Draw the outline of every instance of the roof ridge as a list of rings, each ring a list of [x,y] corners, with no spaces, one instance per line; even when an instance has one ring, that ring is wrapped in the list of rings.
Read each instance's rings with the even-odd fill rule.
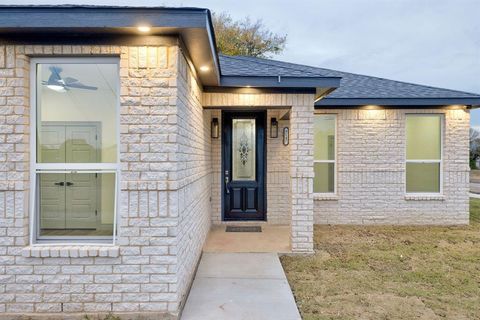
[[[230,58],[239,58],[236,60],[248,60],[264,64],[268,64],[268,62],[272,62],[278,64],[286,64],[306,68],[310,68],[338,73],[349,75],[376,79],[380,80],[393,82],[403,84],[425,87],[426,88],[445,90],[454,93],[460,93],[480,97],[480,94],[478,93],[469,92],[465,91],[427,85],[411,82],[397,80],[376,76],[362,74],[343,71],[333,69],[318,67],[284,61],[264,58],[257,57],[241,56],[235,56],[221,55]],[[293,67],[281,66],[285,68],[294,69]],[[310,71],[306,72],[314,73]],[[256,61],[261,60],[262,62]]]

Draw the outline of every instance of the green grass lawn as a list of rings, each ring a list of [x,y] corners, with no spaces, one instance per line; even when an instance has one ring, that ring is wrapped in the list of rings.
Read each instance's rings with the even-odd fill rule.
[[[315,226],[315,255],[307,257],[285,256],[281,259],[301,313],[304,319],[480,319],[480,199],[470,199],[471,225],[461,227],[398,227],[372,226],[368,227],[348,226]]]

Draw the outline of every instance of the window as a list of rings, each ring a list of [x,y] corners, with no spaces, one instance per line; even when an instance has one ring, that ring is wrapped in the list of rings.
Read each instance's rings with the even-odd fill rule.
[[[441,193],[442,159],[442,115],[438,114],[420,114],[418,115],[407,115],[406,120],[406,193]]]
[[[314,116],[314,193],[336,193],[336,115],[326,114],[318,114]]]
[[[111,242],[115,234],[119,161],[118,139],[119,99],[119,83],[118,60],[114,58],[32,58],[32,103],[34,107],[32,126],[32,146],[36,146],[32,154],[32,203],[36,203],[32,210],[32,242],[59,241],[104,241]]]

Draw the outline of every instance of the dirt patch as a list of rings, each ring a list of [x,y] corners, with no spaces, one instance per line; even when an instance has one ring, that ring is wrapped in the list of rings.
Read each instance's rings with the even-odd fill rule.
[[[326,312],[318,314],[318,317],[331,318],[341,317],[351,319],[362,319],[366,320],[389,319],[393,320],[416,319],[431,320],[440,319],[441,317],[437,315],[429,308],[417,297],[402,297],[386,293],[388,294],[347,294],[321,298],[316,300],[319,305],[326,305],[331,307],[335,306],[343,311]]]
[[[462,227],[402,227],[378,226],[364,227],[342,226],[315,226],[315,242],[316,254],[310,257],[284,256],[282,262],[302,315],[306,319],[480,319],[480,198],[471,201],[471,225]]]

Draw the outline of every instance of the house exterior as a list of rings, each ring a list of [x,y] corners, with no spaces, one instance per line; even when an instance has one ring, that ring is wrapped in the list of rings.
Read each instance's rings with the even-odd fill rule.
[[[86,313],[138,314],[147,317],[177,318],[185,300],[208,233],[213,224],[277,224],[290,225],[291,253],[313,253],[313,224],[397,224],[447,225],[468,224],[469,178],[469,109],[480,104],[479,95],[264,59],[218,55],[209,10],[193,8],[137,8],[56,6],[0,7],[0,318],[10,319],[14,315],[54,318],[61,312],[81,316]]]

